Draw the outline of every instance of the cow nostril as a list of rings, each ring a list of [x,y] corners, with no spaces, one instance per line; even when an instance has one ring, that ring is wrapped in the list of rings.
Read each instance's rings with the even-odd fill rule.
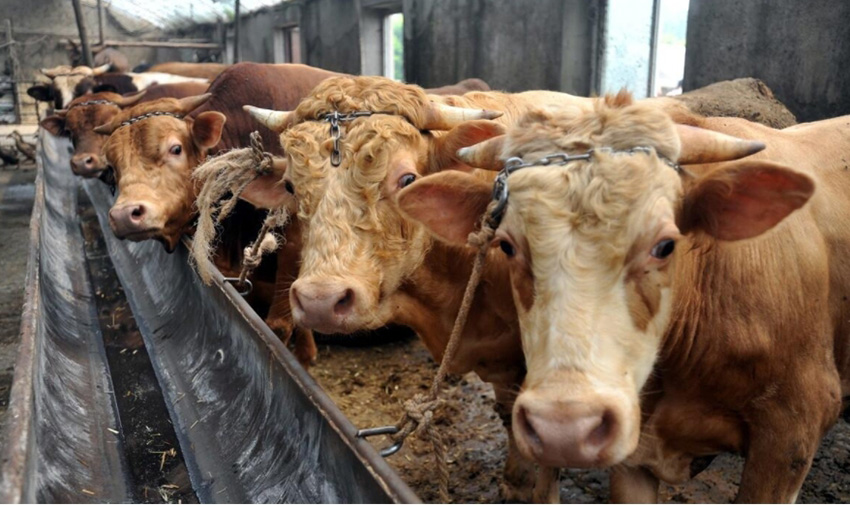
[[[143,205],[139,205],[135,207],[134,207],[131,212],[131,219],[134,221],[139,221],[144,216],[145,212],[145,208]]]
[[[342,298],[337,301],[334,307],[334,312],[338,315],[344,315],[350,312],[353,306],[354,302],[354,293],[352,289],[347,289],[344,294]]]
[[[613,433],[615,422],[615,417],[612,411],[606,410],[604,414],[599,419],[599,424],[592,430],[588,436],[587,441],[594,446],[606,446]]]
[[[524,407],[519,407],[516,421],[517,421],[529,444],[537,448],[542,448],[542,442],[537,432],[529,420],[527,412]]]
[[[92,166],[94,162],[94,158],[91,156],[90,156],[85,159],[85,163],[87,167],[88,167]]]

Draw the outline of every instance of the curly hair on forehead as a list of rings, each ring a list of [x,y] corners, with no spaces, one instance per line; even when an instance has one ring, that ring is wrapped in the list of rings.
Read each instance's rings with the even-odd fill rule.
[[[343,76],[328,78],[314,88],[308,97],[304,98],[296,109],[296,122],[318,119],[324,114],[336,111],[343,113],[360,111],[387,112],[405,117],[411,123],[420,127],[425,123],[430,100],[424,89],[418,86],[400,83],[387,78],[374,76]]]
[[[673,122],[665,112],[650,104],[634,101],[629,93],[622,91],[615,95],[608,95],[596,103],[592,112],[583,111],[577,108],[543,109],[533,110],[524,115],[507,134],[503,155],[512,156],[522,152],[526,158],[533,153],[551,154],[557,151],[575,152],[596,147],[608,147],[619,150],[623,150],[638,146],[652,147],[662,156],[670,160],[677,160],[680,150],[680,141]]]

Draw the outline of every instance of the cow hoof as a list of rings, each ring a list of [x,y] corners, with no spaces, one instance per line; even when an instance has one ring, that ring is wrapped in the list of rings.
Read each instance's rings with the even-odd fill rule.
[[[508,503],[533,503],[533,486],[529,485],[517,486],[504,482],[500,486],[500,494],[503,502]]]

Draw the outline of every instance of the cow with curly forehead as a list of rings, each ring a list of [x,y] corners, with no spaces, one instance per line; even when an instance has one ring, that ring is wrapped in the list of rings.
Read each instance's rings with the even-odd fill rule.
[[[249,109],[263,123],[281,133],[281,144],[289,162],[281,183],[274,187],[251,185],[241,196],[259,206],[281,205],[284,196],[294,197],[303,232],[300,273],[290,289],[290,303],[295,323],[324,333],[349,333],[395,323],[414,329],[437,361],[442,357],[471,270],[473,251],[434,240],[424,226],[401,215],[394,200],[399,191],[417,179],[448,169],[466,167],[456,156],[457,150],[504,132],[504,127],[534,105],[547,104],[588,108],[594,100],[545,91],[515,94],[476,92],[450,97],[429,96],[422,88],[373,77],[336,77],[319,84],[292,113]],[[493,252],[478,290],[451,370],[457,374],[473,370],[494,386],[503,419],[509,423],[511,404],[525,372],[515,307],[511,299],[507,262]],[[535,465],[519,457],[511,438],[506,468],[505,493],[507,500],[552,500],[558,497],[557,473],[546,470],[537,475]],[[340,138],[334,140],[331,123],[336,122]],[[483,181],[492,181],[492,174],[480,172]]]
[[[850,116],[776,130],[740,119],[700,119],[703,130],[674,125],[666,113],[623,95],[606,99],[589,112],[553,110],[531,112],[505,134],[458,153],[470,166],[506,167],[504,209],[492,215],[496,228],[493,241],[508,268],[528,372],[513,408],[513,433],[522,454],[549,467],[612,467],[612,498],[616,501],[657,501],[659,479],[678,483],[692,476],[702,458],[726,451],[742,453],[746,459],[737,500],[745,502],[794,502],[823,435],[838,417],[843,398],[850,394],[850,262],[850,181],[841,154],[850,150]],[[405,214],[423,223],[446,244],[461,245],[485,212],[493,212],[493,185],[474,174],[455,171],[424,178],[399,191],[398,203]],[[708,130],[725,132],[750,141],[714,134]]]

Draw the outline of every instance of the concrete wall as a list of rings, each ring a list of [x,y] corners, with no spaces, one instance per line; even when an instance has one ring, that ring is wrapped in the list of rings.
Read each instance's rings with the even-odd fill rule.
[[[686,91],[718,81],[740,77],[755,77],[763,80],[800,121],[809,121],[850,113],[850,3],[846,0],[690,0],[684,87]]]
[[[596,43],[601,1],[591,0],[544,0],[522,1],[486,0],[404,0],[405,30],[405,72],[407,79],[427,87],[440,86],[471,77],[481,77],[495,89],[514,91],[533,89],[559,90],[577,94],[589,94],[598,87]]]

